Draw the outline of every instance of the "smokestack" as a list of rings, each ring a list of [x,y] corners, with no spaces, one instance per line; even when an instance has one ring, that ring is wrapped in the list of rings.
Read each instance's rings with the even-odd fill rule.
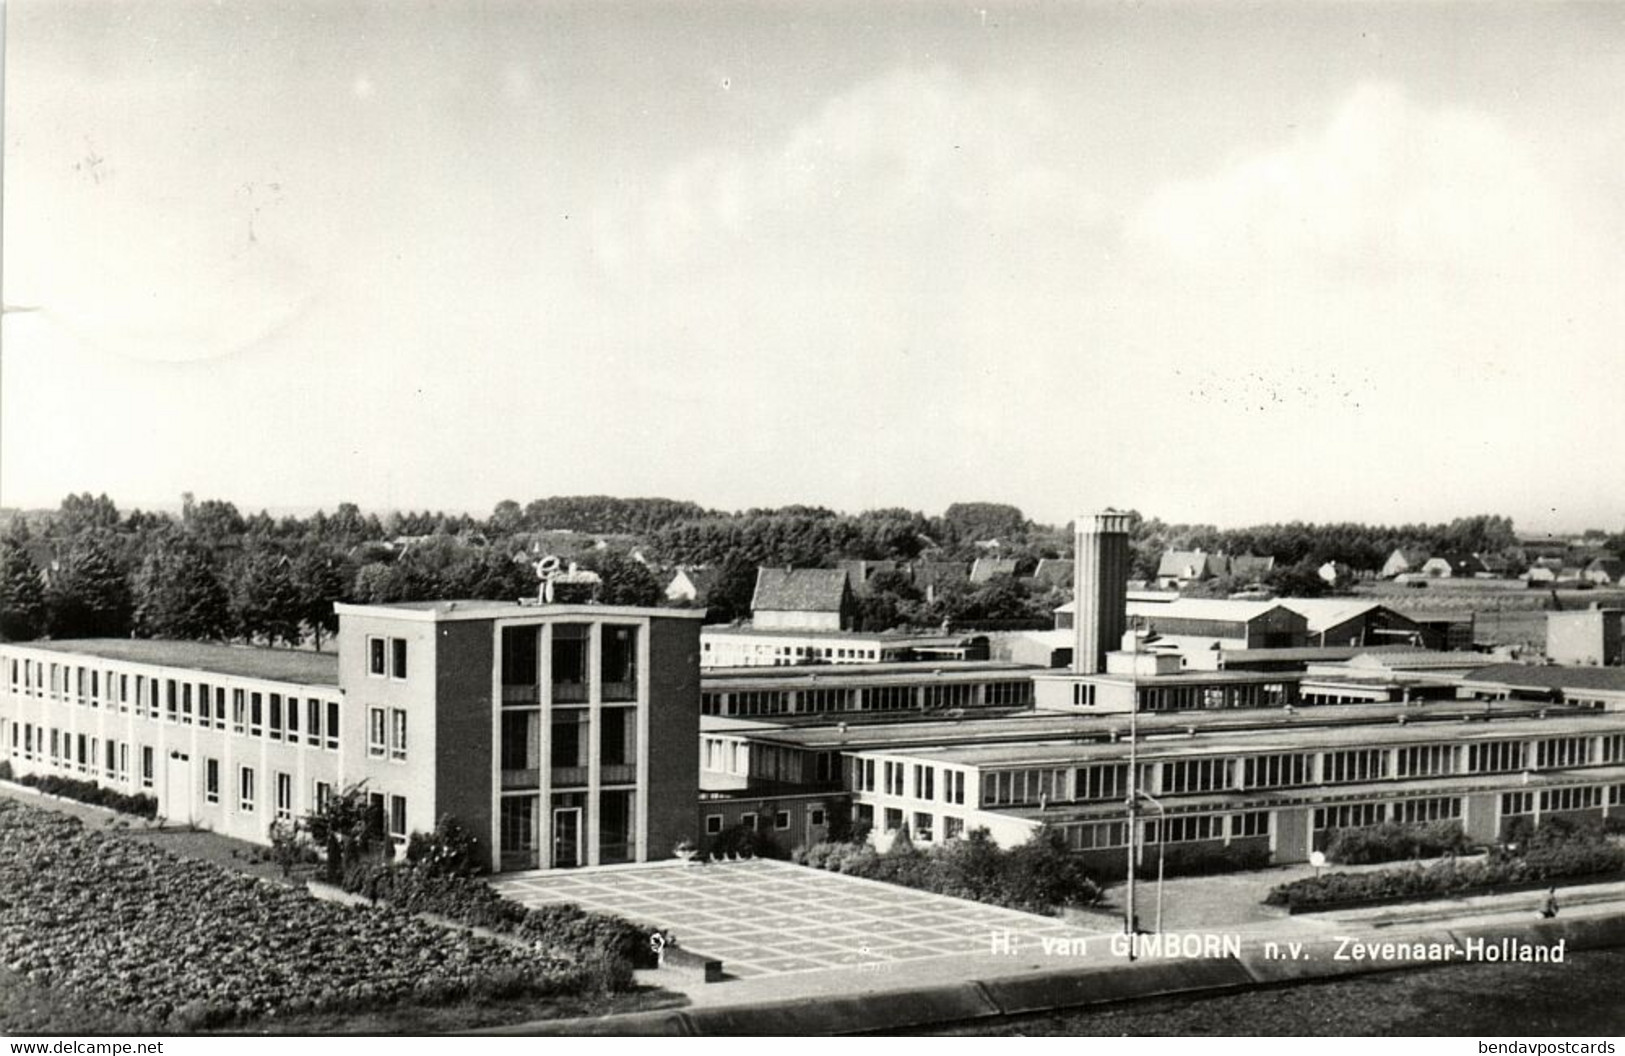
[[[1100,513],[1079,515],[1076,520],[1074,600],[1075,612],[1074,673],[1095,674],[1104,671],[1106,651],[1118,648],[1127,627],[1126,598],[1129,567],[1129,515],[1108,508]]]

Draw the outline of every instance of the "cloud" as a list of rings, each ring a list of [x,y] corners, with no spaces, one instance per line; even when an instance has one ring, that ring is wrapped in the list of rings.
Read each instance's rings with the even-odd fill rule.
[[[1420,107],[1395,86],[1371,83],[1358,86],[1321,131],[1288,146],[1237,160],[1208,176],[1167,184],[1154,193],[1131,225],[1134,241],[1163,257],[1186,263],[1228,267],[1244,264],[1378,274],[1421,269],[1484,271],[1518,264],[1545,250],[1560,210],[1532,159],[1514,136],[1495,118],[1465,109]]]
[[[856,239],[882,244],[897,233],[942,230],[1005,232],[1062,220],[1094,225],[1101,215],[1098,199],[1045,155],[1045,144],[1054,139],[1055,119],[1037,94],[1000,81],[973,82],[945,69],[900,71],[865,82],[826,103],[808,120],[767,144],[708,149],[667,170],[651,187],[629,188],[623,199],[602,205],[597,218],[600,259],[612,268],[639,258],[655,264],[688,261],[744,243],[780,244],[791,237]]]

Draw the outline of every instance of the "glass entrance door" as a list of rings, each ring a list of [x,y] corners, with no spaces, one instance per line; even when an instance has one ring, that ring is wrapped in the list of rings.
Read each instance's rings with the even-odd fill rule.
[[[539,845],[536,818],[539,806],[539,796],[505,796],[501,802],[500,827],[501,845],[501,865],[504,870],[536,869],[539,865]]]
[[[581,837],[581,808],[577,807],[554,808],[553,815],[553,843],[552,864],[553,868],[571,868],[583,865]]]

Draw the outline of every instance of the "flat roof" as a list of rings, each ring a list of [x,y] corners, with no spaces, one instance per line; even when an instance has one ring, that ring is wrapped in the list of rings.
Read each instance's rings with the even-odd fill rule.
[[[427,601],[362,604],[335,603],[334,610],[340,615],[371,616],[434,622],[456,620],[498,619],[528,617],[582,616],[591,617],[654,617],[701,620],[705,617],[705,610],[661,607],[642,607],[590,604],[543,604],[526,600],[513,602],[478,599],[442,599]]]
[[[1476,684],[1501,684],[1523,688],[1529,688],[1625,692],[1625,668],[1563,665],[1528,665],[1503,663],[1490,665],[1469,672],[1463,681]]]
[[[1252,803],[1297,803],[1319,807],[1374,797],[1386,799],[1408,798],[1487,790],[1512,791],[1618,782],[1625,777],[1625,766],[1533,772],[1522,789],[1508,788],[1508,773],[1477,775],[1447,775],[1343,784],[1233,790],[1195,795],[1179,795],[1170,817],[1198,808],[1221,808],[1248,809]],[[1043,808],[1036,806],[982,806],[981,811],[1038,821],[1065,822],[1123,818],[1125,808],[1121,800],[1086,803],[1064,803]],[[1142,807],[1142,817],[1154,819],[1156,815]]]
[[[1408,722],[1402,725],[1396,721],[1388,724],[1278,726],[1251,730],[1199,730],[1191,737],[1164,730],[1147,737],[1143,729],[1138,750],[1143,760],[1255,753],[1280,753],[1401,746],[1408,743],[1438,743],[1442,730],[1438,722]],[[1062,766],[1098,761],[1123,761],[1129,745],[1123,741],[1065,741],[993,745],[929,746],[900,749],[887,754],[951,764],[985,767],[1018,766]],[[1447,726],[1443,736],[1452,741],[1469,742],[1625,731],[1625,716],[1603,712],[1578,712],[1544,719],[1514,716]],[[1313,743],[1307,743],[1302,735],[1306,729],[1315,729]]]
[[[772,684],[782,689],[786,683],[809,686],[834,684],[857,685],[914,681],[927,683],[952,677],[1015,676],[1039,674],[1052,669],[1006,661],[917,661],[909,662],[865,664],[826,664],[768,667],[715,667],[701,669],[702,688],[735,688],[748,683]]]
[[[194,670],[209,673],[310,685],[339,686],[337,653],[319,653],[305,650],[200,642],[119,638],[115,639],[73,639],[11,643],[14,647],[41,650],[62,654],[79,654],[103,659]]]
[[[1301,677],[1302,672],[1253,672],[1188,669],[1166,674],[1138,675],[1111,673],[1081,674],[1063,669],[1046,668],[1034,672],[1034,678],[1159,686],[1177,686],[1183,684],[1219,684],[1274,683],[1289,682]]]
[[[818,715],[822,725],[782,726],[769,717],[747,718],[729,730],[723,719],[705,727],[709,733],[737,733],[756,742],[814,751],[908,750],[922,747],[1057,740],[1062,738],[1108,740],[1113,733],[1126,734],[1130,719],[1127,713],[1099,715],[1036,711],[983,715],[980,710],[953,717],[888,718],[880,722],[847,722],[843,730],[839,714]],[[1368,729],[1373,725],[1396,722],[1400,714],[1410,722],[1460,722],[1463,716],[1530,717],[1542,712],[1584,715],[1602,714],[1532,701],[1496,701],[1489,708],[1483,701],[1435,701],[1422,703],[1383,702],[1298,706],[1289,713],[1283,708],[1240,708],[1139,714],[1135,721],[1143,735],[1189,730],[1295,730],[1347,725]]]
[[[750,637],[788,637],[894,643],[901,642],[959,643],[986,636],[985,632],[968,632],[961,634],[943,634],[939,632],[911,632],[895,630],[872,632],[808,628],[778,628],[714,624],[704,627],[702,633],[708,636],[734,635]]]

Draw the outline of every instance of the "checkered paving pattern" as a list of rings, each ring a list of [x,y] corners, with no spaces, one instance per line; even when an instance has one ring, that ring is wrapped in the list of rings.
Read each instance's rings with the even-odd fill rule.
[[[1008,931],[1020,948],[1034,949],[1043,937],[1080,937],[1086,933],[1048,918],[775,861],[751,860],[703,865],[661,864],[629,869],[548,872],[492,881],[505,896],[529,905],[566,901],[672,932],[685,948],[722,960],[726,974],[740,978],[827,969],[876,967],[889,963],[957,955],[990,955],[996,936]]]

